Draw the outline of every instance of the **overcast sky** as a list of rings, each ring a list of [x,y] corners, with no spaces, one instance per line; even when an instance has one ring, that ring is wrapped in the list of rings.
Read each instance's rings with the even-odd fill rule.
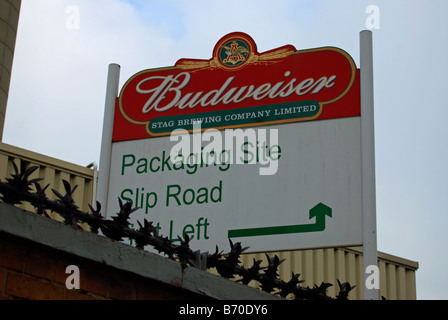
[[[210,59],[215,43],[228,32],[241,31],[253,36],[260,53],[289,43],[300,49],[328,46],[339,47],[350,53],[359,67],[359,31],[372,27],[374,46],[376,171],[378,239],[378,250],[418,262],[420,267],[417,273],[417,294],[419,299],[448,299],[448,281],[444,268],[448,262],[448,233],[445,229],[448,225],[448,177],[447,168],[448,106],[446,101],[448,66],[448,39],[447,32],[448,0],[368,0],[257,0],[235,1],[186,0],[22,0],[22,5],[3,142],[84,166],[99,159],[108,63],[121,64],[121,85],[136,72],[149,68],[173,65],[180,58]],[[376,5],[379,21],[372,21],[366,10],[369,5]]]

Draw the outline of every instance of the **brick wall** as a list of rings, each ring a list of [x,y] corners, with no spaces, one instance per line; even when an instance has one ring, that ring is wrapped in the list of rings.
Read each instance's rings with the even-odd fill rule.
[[[4,203],[0,202],[0,299],[57,300],[93,299],[124,300],[173,300],[178,299],[187,300],[282,300],[282,298],[212,274],[191,266],[187,266],[153,253],[80,229],[71,227],[47,218]],[[79,268],[80,288],[76,290],[68,289],[65,284],[68,277],[73,278],[71,273],[66,274],[66,267],[75,265]]]
[[[102,300],[106,299],[129,300],[174,299],[202,299],[206,297],[175,287],[113,268],[89,261],[85,259],[67,254],[63,252],[35,244],[0,232],[0,300],[20,299],[37,300]],[[67,289],[65,283],[69,274],[64,273],[68,265],[77,265],[80,270],[80,289]]]

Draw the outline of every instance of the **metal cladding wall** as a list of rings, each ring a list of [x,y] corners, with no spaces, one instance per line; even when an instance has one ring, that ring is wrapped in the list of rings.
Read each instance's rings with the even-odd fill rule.
[[[49,186],[46,192],[49,199],[53,200],[57,199],[56,195],[50,190],[53,189],[65,195],[63,180],[68,181],[72,187],[78,186],[74,194],[74,199],[76,204],[81,210],[89,212],[89,204],[92,204],[94,195],[93,191],[96,185],[94,182],[94,170],[36,153],[6,144],[0,142],[0,180],[4,180],[14,174],[14,170],[13,161],[19,169],[20,167],[20,161],[23,160],[27,162],[29,166],[38,166],[38,169],[33,173],[32,178],[42,178],[43,180],[39,182],[41,187]],[[20,205],[22,209],[35,212],[34,208],[28,204]],[[51,217],[57,219],[57,217]]]
[[[306,281],[301,286],[314,286],[314,284],[320,285],[322,281],[334,284],[328,290],[328,295],[335,297],[336,292],[337,282],[338,279],[341,283],[348,281],[351,285],[356,285],[356,288],[350,292],[349,300],[363,300],[363,260],[361,247],[351,247],[349,248],[334,248],[276,252],[268,252],[270,257],[277,255],[280,259],[286,259],[279,267],[279,274],[281,279],[285,281],[290,281],[292,272],[301,274],[299,279]],[[416,293],[415,272],[418,268],[419,263],[380,252],[378,252],[378,265],[380,272],[380,279],[379,298],[384,297],[389,300],[416,300]],[[253,259],[263,261],[262,266],[266,265],[266,257],[265,253],[258,253],[254,254],[244,254],[241,260],[244,266],[249,267],[253,264]]]
[[[18,25],[21,0],[0,0],[0,142],[2,138],[4,123],[10,82],[16,39]]]

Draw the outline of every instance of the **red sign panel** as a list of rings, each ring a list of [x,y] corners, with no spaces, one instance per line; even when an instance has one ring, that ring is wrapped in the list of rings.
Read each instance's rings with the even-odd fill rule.
[[[359,72],[353,60],[346,52],[338,48],[328,47],[297,51],[294,46],[288,45],[259,54],[255,43],[249,35],[239,32],[225,35],[215,46],[212,58],[208,60],[188,59],[181,59],[173,67],[145,70],[134,75],[125,83],[117,100],[114,124],[113,141],[131,140],[168,135],[174,130],[180,128],[191,131],[194,123],[200,122],[203,130],[210,128],[221,129],[348,117],[360,116]]]

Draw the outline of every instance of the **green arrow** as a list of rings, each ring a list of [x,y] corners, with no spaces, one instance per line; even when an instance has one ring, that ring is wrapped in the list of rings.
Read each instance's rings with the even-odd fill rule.
[[[313,224],[283,226],[265,227],[244,229],[228,230],[228,238],[248,237],[253,236],[262,236],[271,235],[288,234],[299,233],[316,232],[325,231],[325,216],[332,217],[332,209],[322,203],[319,203],[309,211],[309,219],[316,218],[315,223]]]

